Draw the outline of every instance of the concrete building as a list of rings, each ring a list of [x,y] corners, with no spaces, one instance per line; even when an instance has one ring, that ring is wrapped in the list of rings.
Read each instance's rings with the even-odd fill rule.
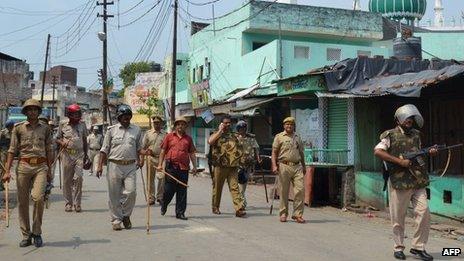
[[[50,69],[46,74],[46,83],[47,83],[51,84],[52,82],[53,76],[55,76],[57,85],[58,84],[65,84],[75,86],[77,85],[77,70],[76,68],[60,65],[59,66],[55,66]],[[41,70],[39,80],[42,81],[44,72],[42,71]]]
[[[0,53],[0,84],[1,88],[0,95],[0,105],[6,107],[10,105],[19,106],[26,100],[31,97],[31,92],[29,87],[28,89],[28,81],[31,75],[29,69],[29,65],[24,61],[4,53]]]

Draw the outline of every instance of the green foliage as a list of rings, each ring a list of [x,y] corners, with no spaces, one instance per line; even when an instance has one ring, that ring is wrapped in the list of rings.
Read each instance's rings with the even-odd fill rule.
[[[118,91],[117,95],[119,98],[123,98],[124,96],[124,91],[125,93],[124,89],[122,89]]]
[[[151,119],[152,116],[157,115],[162,116],[164,113],[163,101],[158,98],[157,91],[153,88],[150,92],[150,96],[148,97],[139,96],[139,99],[146,104],[147,108],[139,108],[136,112],[143,115],[147,115],[147,117]],[[151,125],[151,120],[150,122],[150,127]]]
[[[135,78],[135,74],[138,73],[151,72],[153,67],[155,63],[153,62],[147,62],[141,61],[143,62],[127,63],[120,71],[119,76],[122,80],[125,88],[129,86],[134,84]]]

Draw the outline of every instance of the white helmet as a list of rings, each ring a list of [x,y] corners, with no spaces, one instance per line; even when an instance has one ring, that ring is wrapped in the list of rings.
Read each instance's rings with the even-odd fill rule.
[[[397,119],[401,125],[402,124],[403,124],[405,120],[411,117],[414,117],[414,119],[417,125],[418,125],[421,129],[424,123],[424,120],[422,116],[416,106],[411,104],[407,104],[398,108],[395,113],[395,119]]]

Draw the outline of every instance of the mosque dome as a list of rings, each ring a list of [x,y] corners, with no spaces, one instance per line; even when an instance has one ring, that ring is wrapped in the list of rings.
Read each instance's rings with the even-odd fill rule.
[[[398,20],[404,19],[409,20],[421,19],[424,15],[426,10],[427,2],[426,0],[369,0],[369,11],[374,12],[382,13],[383,16],[387,18]]]

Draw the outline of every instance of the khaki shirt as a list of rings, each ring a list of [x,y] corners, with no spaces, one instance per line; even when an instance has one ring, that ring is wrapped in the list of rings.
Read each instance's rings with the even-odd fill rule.
[[[140,127],[132,124],[129,125],[128,128],[124,128],[120,123],[109,127],[107,132],[104,138],[103,145],[100,151],[107,154],[109,160],[138,160],[138,153],[142,148],[141,144],[142,136]]]
[[[52,155],[52,133],[48,125],[38,121],[37,126],[33,127],[28,121],[24,121],[15,125],[11,135],[11,141],[10,146],[8,152],[16,155],[18,152],[20,158],[47,157],[47,154],[50,158]]]
[[[96,150],[100,150],[102,146],[103,140],[103,136],[100,134],[96,134],[92,133],[87,137],[87,141],[88,143],[89,149]]]
[[[67,148],[70,149],[75,150],[81,153],[85,152],[84,151],[83,145],[83,141],[87,139],[88,132],[83,122],[76,125],[71,125],[71,124],[67,122],[60,125],[57,135],[57,139],[64,139],[69,141]]]
[[[0,131],[0,148],[2,153],[6,153],[9,147],[11,138],[11,134],[7,128],[5,128]]]
[[[154,157],[150,157],[151,161],[155,164],[158,164],[158,159],[161,152],[161,145],[166,135],[166,133],[162,130],[159,132],[157,132],[153,129],[146,132],[143,139],[142,146],[145,149],[149,149],[153,151],[154,155]]]
[[[302,161],[300,153],[304,153],[304,148],[303,143],[301,139],[298,134],[294,133],[295,134],[288,134],[284,131],[276,135],[272,146],[273,150],[277,151],[277,161],[284,161],[296,163]]]

